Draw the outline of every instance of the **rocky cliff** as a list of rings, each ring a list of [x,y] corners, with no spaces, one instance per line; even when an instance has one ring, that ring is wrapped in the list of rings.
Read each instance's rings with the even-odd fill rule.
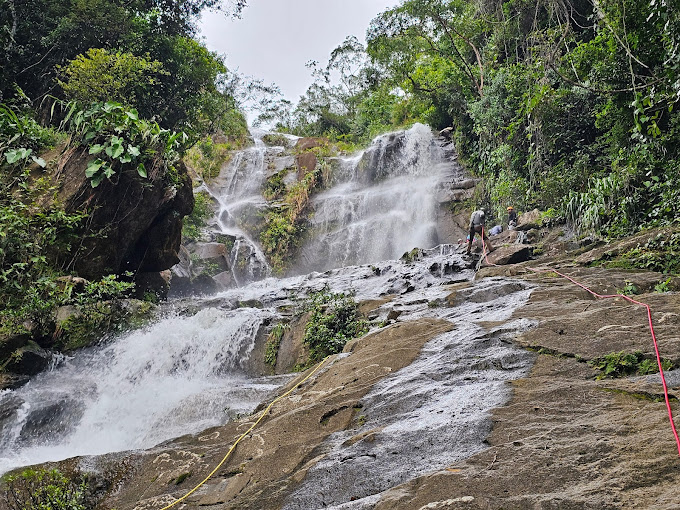
[[[97,188],[93,188],[85,173],[88,163],[92,157],[82,150],[71,149],[61,155],[50,178],[57,188],[56,201],[68,212],[82,211],[88,214],[87,224],[78,252],[74,254],[73,268],[80,276],[90,279],[96,279],[107,274],[121,274],[126,271],[132,271],[139,278],[145,273],[156,273],[169,269],[179,261],[178,254],[181,241],[182,218],[191,212],[194,202],[191,180],[183,163],[179,162],[168,172],[155,178],[141,178],[134,167],[123,167],[111,180],[105,179]]]

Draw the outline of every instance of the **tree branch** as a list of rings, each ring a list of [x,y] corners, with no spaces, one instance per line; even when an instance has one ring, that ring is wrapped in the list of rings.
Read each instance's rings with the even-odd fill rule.
[[[5,49],[6,55],[9,59],[9,53],[15,41],[15,36],[17,29],[17,22],[16,9],[14,4],[14,0],[8,0],[9,10],[12,17],[12,27],[10,31],[9,38],[9,43]]]
[[[549,62],[548,65],[561,79],[577,87],[594,92],[606,94],[609,93],[617,93],[634,92],[640,89],[646,88],[656,84],[664,80],[658,78],[654,79],[651,81],[634,87],[621,89],[602,89],[585,85],[579,82],[573,80],[563,75],[556,67],[554,63]]]
[[[608,21],[604,12],[600,6],[599,0],[593,0],[593,5],[597,10],[600,17],[612,34],[614,36],[630,58],[634,60],[640,65],[651,72],[650,68],[636,57],[632,53],[627,45],[621,39],[611,26]]]
[[[440,25],[445,32],[451,43],[454,50],[465,67],[467,76],[470,77],[474,84],[480,97],[483,96],[483,88],[484,72],[480,54],[475,45],[454,28],[449,26],[443,18],[437,13],[432,13],[433,17]],[[471,47],[475,54],[480,73],[480,82],[478,82],[468,65],[466,60],[459,52],[454,39],[450,32],[450,29],[452,31],[467,44]]]
[[[52,51],[57,45],[57,43],[55,43],[43,56],[40,60],[30,65],[17,73],[17,76],[22,74],[32,68],[40,64]]]

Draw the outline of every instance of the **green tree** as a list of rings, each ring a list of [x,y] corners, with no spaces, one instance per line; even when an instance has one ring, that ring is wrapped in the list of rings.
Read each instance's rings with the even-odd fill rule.
[[[58,86],[59,70],[66,73],[61,78],[70,97],[86,98],[85,83],[93,84],[96,88],[90,94],[93,99],[134,101],[141,115],[146,118],[156,115],[161,127],[178,130],[185,129],[192,133],[202,133],[215,124],[208,119],[235,109],[222,84],[225,67],[220,57],[210,52],[194,39],[198,14],[205,9],[219,9],[238,14],[247,4],[241,0],[65,0],[0,0],[0,20],[4,22],[0,37],[8,41],[0,68],[0,101],[15,101],[19,89],[36,108],[47,94],[61,96]],[[101,98],[108,92],[121,97]],[[123,78],[126,70],[134,75]],[[69,88],[71,77],[77,80]],[[100,76],[95,76],[96,70],[103,71]],[[104,68],[110,64],[110,74]],[[88,53],[93,48],[99,52]]]
[[[83,55],[79,55],[65,66],[60,68],[62,78],[57,80],[64,92],[66,99],[78,101],[85,104],[96,102],[116,101],[130,106],[137,107],[139,98],[149,94],[149,90],[160,82],[159,77],[170,73],[163,70],[162,63],[135,56],[130,53],[112,52],[99,48],[91,48]]]
[[[76,483],[57,470],[41,470],[27,469],[19,474],[5,476],[2,481],[5,504],[12,510],[83,510],[87,508],[84,502],[85,498],[86,482]]]

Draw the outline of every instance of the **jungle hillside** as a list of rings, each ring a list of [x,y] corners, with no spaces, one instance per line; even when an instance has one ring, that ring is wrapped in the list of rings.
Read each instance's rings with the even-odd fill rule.
[[[558,221],[568,221],[582,234],[615,239],[647,228],[664,226],[677,222],[680,187],[677,160],[679,130],[676,106],[680,98],[680,15],[676,4],[668,0],[635,1],[625,0],[454,0],[406,0],[372,20],[365,47],[352,36],[333,51],[326,66],[312,61],[309,66],[317,79],[295,107],[282,101],[264,119],[275,119],[280,130],[304,136],[324,135],[361,144],[377,133],[417,121],[441,130],[451,126],[455,144],[468,170],[484,178],[484,187],[477,199],[500,216],[509,204],[521,210],[541,209]]]

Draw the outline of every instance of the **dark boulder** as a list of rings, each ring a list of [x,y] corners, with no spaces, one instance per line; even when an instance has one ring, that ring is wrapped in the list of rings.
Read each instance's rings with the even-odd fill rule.
[[[179,261],[178,254],[181,238],[182,218],[192,211],[194,203],[192,185],[185,166],[181,161],[171,170],[164,172],[149,172],[149,178],[141,178],[134,167],[122,166],[110,181],[106,179],[95,189],[85,175],[86,166],[92,157],[86,151],[70,149],[63,154],[52,179],[59,187],[57,202],[63,204],[67,213],[84,212],[88,214],[87,229],[82,238],[73,268],[79,275],[89,279],[97,279],[104,275],[112,273],[120,274],[126,271],[157,272],[170,268]]]
[[[532,249],[530,246],[519,244],[514,244],[506,246],[502,246],[496,249],[487,256],[488,260],[491,264],[501,265],[514,264],[526,261],[530,259],[532,254]]]
[[[26,375],[30,376],[35,375],[47,368],[52,360],[52,353],[36,344],[35,342],[31,341],[25,345],[15,350],[5,366],[5,370],[14,374]]]
[[[364,152],[358,165],[359,177],[362,182],[367,184],[381,181],[390,175],[391,171],[398,166],[399,161],[403,156],[403,149],[405,145],[406,136],[404,132],[399,132],[395,133],[390,133],[379,138]]]

